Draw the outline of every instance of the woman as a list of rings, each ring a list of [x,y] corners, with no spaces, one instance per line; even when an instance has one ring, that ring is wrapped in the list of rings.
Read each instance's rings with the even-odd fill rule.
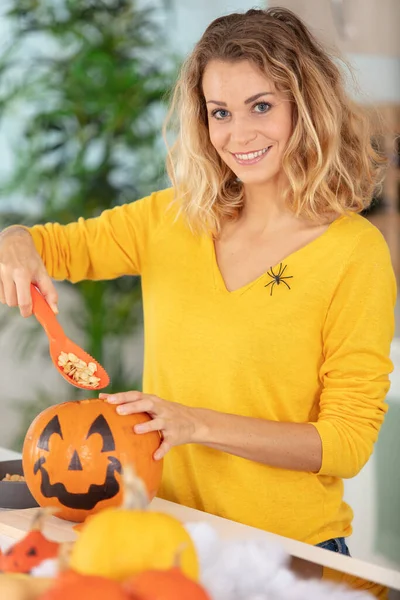
[[[372,150],[366,121],[348,98],[338,67],[295,15],[282,8],[228,15],[212,22],[183,66],[170,109],[179,127],[177,141],[169,153],[168,166],[173,187],[127,205],[104,212],[100,217],[63,226],[54,223],[27,229],[16,226],[2,232],[0,244],[0,300],[10,306],[19,305],[23,316],[31,315],[30,282],[35,282],[56,312],[57,296],[50,278],[73,281],[109,279],[125,275],[142,276],[145,326],[144,391],[100,396],[117,405],[120,414],[148,411],[153,420],[136,428],[140,434],[159,429],[164,438],[155,458],[165,457],[164,479],[159,496],[265,530],[345,553],[349,552],[344,539],[351,534],[352,510],[343,500],[343,478],[354,477],[368,460],[386,411],[385,396],[389,387],[390,345],[394,330],[395,282],[387,246],[377,229],[358,214],[368,206],[380,173],[381,158]]]

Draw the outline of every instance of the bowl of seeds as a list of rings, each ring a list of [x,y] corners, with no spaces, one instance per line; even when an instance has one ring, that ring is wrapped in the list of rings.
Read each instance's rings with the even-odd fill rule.
[[[14,459],[16,460],[0,461],[0,508],[7,509],[21,509],[37,507],[38,505],[30,492],[23,475],[22,459]]]

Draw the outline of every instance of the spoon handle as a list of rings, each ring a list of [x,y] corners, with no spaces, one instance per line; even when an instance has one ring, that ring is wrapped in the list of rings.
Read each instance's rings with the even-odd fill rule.
[[[53,341],[57,339],[64,339],[65,334],[54,313],[43,296],[34,284],[31,284],[31,291],[33,306],[33,312],[38,321],[42,326],[48,336],[49,340]]]

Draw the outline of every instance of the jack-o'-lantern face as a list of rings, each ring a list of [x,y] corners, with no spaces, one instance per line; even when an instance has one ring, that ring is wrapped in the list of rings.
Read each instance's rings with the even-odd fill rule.
[[[63,465],[68,471],[77,472],[68,474],[70,487],[77,489],[82,489],[89,472],[84,472],[82,461],[87,462],[88,455],[92,457],[91,466],[95,460],[98,466],[97,472],[101,474],[100,464],[105,463],[101,453],[107,453],[108,464],[104,471],[104,477],[99,483],[91,482],[86,492],[74,491],[68,491],[63,482],[51,483],[46,466],[46,457],[43,455],[38,458],[33,468],[34,474],[41,472],[41,492],[46,499],[56,497],[62,505],[68,508],[90,511],[101,501],[112,498],[119,492],[120,486],[115,474],[116,472],[121,473],[122,468],[119,460],[111,454],[115,452],[115,442],[110,428],[104,416],[100,414],[92,422],[86,435],[84,431],[80,432],[78,450],[68,443],[68,465]],[[64,439],[58,415],[55,415],[45,427],[39,438],[37,447],[46,452],[50,452],[51,437],[55,435],[60,437],[59,451],[49,454],[50,460],[63,454],[62,449]],[[90,440],[96,434],[101,437]],[[101,449],[97,446],[100,440],[102,445]],[[86,457],[81,460],[80,454]],[[62,466],[58,462],[60,471]],[[90,476],[94,477],[93,471]]]
[[[135,424],[150,419],[146,414],[120,416],[116,412],[115,407],[101,400],[86,400],[78,402],[69,402],[51,407],[42,412],[35,420],[29,429],[24,443],[23,456],[24,475],[29,488],[39,505],[55,506],[60,510],[56,515],[73,521],[82,521],[89,515],[108,506],[118,506],[122,500],[120,481],[122,462],[132,462],[138,474],[147,484],[150,497],[154,496],[160,484],[162,468],[158,461],[154,460],[153,455],[160,443],[159,433],[141,435],[136,435],[133,429]]]
[[[25,537],[20,541],[12,545],[4,554],[0,556],[0,571],[12,573],[30,573],[33,568],[41,564],[44,560],[57,558],[59,545],[58,543],[46,539],[40,531],[35,530],[27,533]]]

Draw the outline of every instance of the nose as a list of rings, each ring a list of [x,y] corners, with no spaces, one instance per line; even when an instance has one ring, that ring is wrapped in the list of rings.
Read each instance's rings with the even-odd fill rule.
[[[257,132],[254,127],[254,124],[250,122],[246,117],[240,117],[236,116],[232,121],[231,126],[231,140],[237,151],[254,141],[257,137]]]
[[[77,471],[81,471],[83,470],[81,462],[79,458],[79,456],[76,450],[75,450],[68,467],[68,470]]]

